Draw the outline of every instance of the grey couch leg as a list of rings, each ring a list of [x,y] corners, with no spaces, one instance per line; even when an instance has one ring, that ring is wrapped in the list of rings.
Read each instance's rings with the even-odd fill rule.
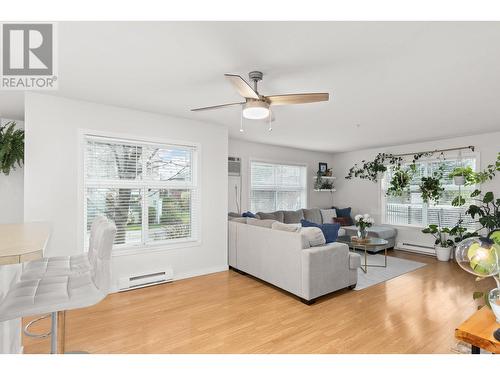
[[[307,300],[303,298],[300,298],[300,301],[305,304],[309,306],[310,305],[314,304],[316,301],[315,299]]]
[[[357,284],[354,284],[347,287],[351,290],[355,289],[355,288]]]

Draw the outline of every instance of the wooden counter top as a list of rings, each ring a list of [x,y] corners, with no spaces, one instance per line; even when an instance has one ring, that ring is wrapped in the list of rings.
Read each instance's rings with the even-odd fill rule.
[[[11,224],[0,224],[0,265],[20,263],[41,258],[48,241],[50,234],[50,227],[48,223],[38,222],[33,223]]]

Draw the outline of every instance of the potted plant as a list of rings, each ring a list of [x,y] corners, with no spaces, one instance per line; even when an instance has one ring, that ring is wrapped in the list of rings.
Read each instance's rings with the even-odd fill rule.
[[[363,239],[367,238],[367,228],[371,227],[374,223],[374,219],[368,214],[364,214],[364,215],[359,214],[355,216],[355,224],[358,229],[358,238]]]
[[[458,167],[454,168],[450,174],[449,173],[448,178],[452,178],[454,180],[454,184],[457,185],[471,185],[475,183],[475,174],[471,167],[467,166],[468,167]]]
[[[404,169],[397,167],[394,169],[389,188],[387,190],[387,195],[394,196],[402,196],[404,192],[409,189],[411,180],[416,171],[416,164],[411,164],[408,168]]]
[[[431,177],[422,177],[421,182],[419,186],[421,193],[422,198],[425,203],[429,203],[431,201],[437,204],[443,193],[445,189],[442,186],[441,181],[443,174],[441,167],[438,171],[434,172]]]
[[[449,261],[451,255],[451,251],[455,243],[447,237],[450,232],[450,228],[440,227],[439,225],[431,224],[426,228],[422,230],[422,233],[428,234],[432,234],[435,239],[435,248],[436,256],[439,261]]]

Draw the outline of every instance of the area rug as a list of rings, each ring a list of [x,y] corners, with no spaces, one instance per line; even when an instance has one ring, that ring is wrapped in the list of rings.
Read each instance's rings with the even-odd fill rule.
[[[387,263],[387,268],[381,267],[368,267],[368,272],[365,274],[359,267],[358,272],[358,281],[354,290],[361,290],[416,270],[427,265],[427,264],[409,260],[388,256]],[[379,254],[373,255],[368,254],[368,264],[375,264],[384,265],[384,256]],[[358,252],[361,256],[362,265],[364,263],[364,252]]]

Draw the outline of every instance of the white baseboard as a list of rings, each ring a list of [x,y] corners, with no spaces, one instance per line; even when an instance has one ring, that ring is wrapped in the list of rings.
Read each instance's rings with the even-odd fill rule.
[[[225,271],[229,270],[229,266],[226,264],[220,265],[206,268],[198,269],[187,272],[181,273],[174,273],[174,278],[168,282],[170,282],[184,279],[194,277]],[[110,293],[116,293],[121,291],[115,286],[111,289]]]

